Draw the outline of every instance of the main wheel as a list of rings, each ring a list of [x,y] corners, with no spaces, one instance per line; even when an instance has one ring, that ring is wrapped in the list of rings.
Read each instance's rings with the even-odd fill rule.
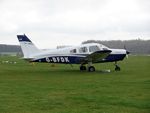
[[[80,66],[80,71],[86,70],[86,66]]]
[[[94,66],[90,66],[89,68],[88,66],[88,71],[90,72],[94,72],[95,71],[95,67]]]

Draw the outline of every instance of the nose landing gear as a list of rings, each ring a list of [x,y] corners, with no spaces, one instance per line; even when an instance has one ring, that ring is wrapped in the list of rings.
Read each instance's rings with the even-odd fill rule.
[[[117,64],[117,62],[115,62],[115,71],[120,71],[121,69]]]

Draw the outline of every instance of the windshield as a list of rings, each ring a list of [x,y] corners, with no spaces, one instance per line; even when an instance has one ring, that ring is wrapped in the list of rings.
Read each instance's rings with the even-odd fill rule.
[[[90,46],[89,48],[89,52],[93,52],[98,51],[100,50],[98,46]]]

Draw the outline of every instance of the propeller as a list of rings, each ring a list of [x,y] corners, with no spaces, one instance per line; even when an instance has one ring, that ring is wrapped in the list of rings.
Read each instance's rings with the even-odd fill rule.
[[[124,49],[126,50],[126,57],[128,60],[128,54],[130,54],[130,52],[126,49],[126,45],[124,45]]]

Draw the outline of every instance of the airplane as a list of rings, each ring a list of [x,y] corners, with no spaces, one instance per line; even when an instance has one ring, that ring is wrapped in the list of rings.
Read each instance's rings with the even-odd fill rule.
[[[130,52],[125,49],[112,49],[103,45],[98,43],[94,43],[82,44],[78,46],[74,46],[54,49],[50,50],[41,50],[36,47],[28,37],[24,34],[25,35],[17,35],[17,37],[21,46],[21,47],[24,57],[22,58],[30,62],[37,62],[52,63],[71,64],[80,64],[80,71],[88,70],[90,72],[94,72],[95,70],[95,66],[94,68],[93,64],[96,63],[115,62],[115,71],[119,71],[122,69],[118,66],[117,62],[120,61],[122,61]]]

